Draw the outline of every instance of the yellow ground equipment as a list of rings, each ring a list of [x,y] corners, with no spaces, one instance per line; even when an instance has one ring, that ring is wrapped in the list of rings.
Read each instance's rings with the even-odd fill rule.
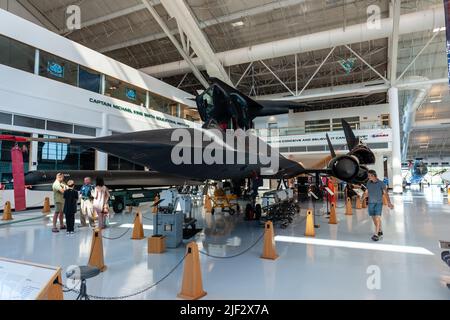
[[[212,202],[212,208],[211,213],[214,214],[215,210],[215,209],[220,208],[222,212],[227,212],[231,215],[233,215],[237,212],[240,212],[240,207],[238,203],[238,199],[237,195],[231,194],[227,192],[223,191],[225,190],[221,188],[216,188],[213,197],[211,198]]]

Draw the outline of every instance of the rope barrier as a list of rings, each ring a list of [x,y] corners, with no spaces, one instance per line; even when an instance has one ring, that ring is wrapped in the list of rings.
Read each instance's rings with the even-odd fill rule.
[[[133,229],[131,228],[127,228],[127,230],[118,236],[116,237],[110,237],[104,236],[102,233],[102,238],[108,240],[117,240],[123,237],[131,230]],[[138,216],[136,214],[134,221],[133,219],[133,225],[136,220]],[[119,227],[114,227],[110,229],[118,228]],[[123,218],[122,219],[123,221]]]
[[[88,295],[89,298],[100,300],[123,300],[134,296],[139,295],[151,289],[161,283],[169,277],[184,261],[188,255],[189,254],[185,254],[183,258],[164,276],[159,280],[152,284],[134,293],[126,295],[112,297],[104,296]],[[80,290],[70,288],[65,285],[58,282],[57,284],[63,287],[66,291],[63,292],[73,292],[79,295],[80,291]]]
[[[153,221],[153,218],[149,218],[144,216],[144,214],[142,214],[143,219],[150,221],[150,220]]]
[[[258,242],[264,237],[265,232],[264,231],[261,235],[251,246],[240,253],[230,256],[224,256],[226,257],[220,256],[215,256],[203,251],[199,251],[199,253],[212,258],[221,259],[225,259],[234,258],[240,256],[244,254],[254,247],[255,247]]]
[[[116,237],[109,237],[102,235],[102,238],[106,240],[117,240],[123,237],[131,230],[133,229],[131,228],[127,228],[127,230],[123,233]]]

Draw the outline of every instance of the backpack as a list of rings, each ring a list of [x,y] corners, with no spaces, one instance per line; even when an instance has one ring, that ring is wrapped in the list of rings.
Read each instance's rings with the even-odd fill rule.
[[[83,185],[80,191],[82,197],[87,198],[92,198],[92,194],[91,193],[93,189],[93,186],[91,185]]]

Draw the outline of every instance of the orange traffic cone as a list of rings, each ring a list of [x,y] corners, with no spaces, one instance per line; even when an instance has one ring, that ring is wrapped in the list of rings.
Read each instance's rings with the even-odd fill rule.
[[[335,203],[333,202],[332,201],[330,211],[329,224],[337,224],[337,218],[336,214]]]
[[[362,205],[361,200],[359,196],[356,197],[356,201],[355,208],[358,209],[362,209]]]
[[[141,240],[145,238],[144,235],[144,231],[143,227],[142,220],[141,212],[138,210],[135,217],[133,230],[132,237],[131,239],[136,240]]]
[[[49,197],[46,197],[44,201],[43,210],[42,208],[42,213],[46,214],[51,213],[50,205],[50,201]]]
[[[308,209],[307,212],[306,221],[306,225],[305,236],[315,237],[315,231],[314,224],[313,213],[312,209]]]
[[[103,251],[102,236],[101,229],[97,229],[93,230],[93,235],[91,244],[91,248],[88,265],[93,266],[99,268],[101,272],[105,271],[107,267],[104,263],[104,256]]]
[[[352,215],[352,202],[350,197],[348,197],[346,201],[346,208],[345,215]]]
[[[211,198],[208,193],[205,197],[205,201],[204,206],[205,212],[210,212],[212,211],[212,207]]]
[[[152,214],[157,214],[158,210],[157,206],[153,206],[152,210]],[[154,199],[154,204],[158,202],[160,199],[158,195],[156,195]]]
[[[278,258],[276,251],[274,236],[274,232],[273,225],[272,221],[267,221],[265,224],[264,242],[263,251],[261,258],[274,260]]]
[[[187,254],[184,265],[184,270],[183,274],[182,287],[180,292],[178,295],[179,298],[191,300],[196,300],[204,297],[207,293],[203,290],[202,279],[198,246],[195,242],[188,243],[186,254]]]
[[[363,209],[367,208],[367,198],[364,197],[362,201],[362,208],[365,208]]]
[[[10,201],[6,201],[4,206],[4,210],[2,220],[4,221],[8,221],[13,220],[11,210],[11,205]]]
[[[387,197],[385,193],[384,192],[382,198],[383,206],[387,206],[388,204]]]

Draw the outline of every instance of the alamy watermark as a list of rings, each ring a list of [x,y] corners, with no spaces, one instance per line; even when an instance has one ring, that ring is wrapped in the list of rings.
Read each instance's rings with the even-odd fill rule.
[[[279,172],[279,152],[277,146],[277,140],[273,139],[270,147],[262,138],[266,136],[262,131],[257,137],[252,130],[245,131],[241,129],[234,130],[228,129],[224,131],[217,129],[190,129],[180,128],[173,131],[171,137],[171,141],[178,143],[172,148],[171,155],[171,160],[173,164],[178,165],[186,164],[205,165],[221,164],[232,165],[258,165],[261,175],[270,175]]]
[[[381,29],[381,10],[380,6],[376,5],[369,5],[366,10],[367,14],[367,28],[370,30],[377,30]]]
[[[66,12],[66,26],[68,30],[72,31],[81,29],[81,10],[80,6],[76,5],[71,5],[67,7]]]
[[[369,275],[366,281],[366,285],[369,290],[380,290],[381,288],[381,270],[379,266],[375,265],[371,265],[367,267],[366,273]]]

